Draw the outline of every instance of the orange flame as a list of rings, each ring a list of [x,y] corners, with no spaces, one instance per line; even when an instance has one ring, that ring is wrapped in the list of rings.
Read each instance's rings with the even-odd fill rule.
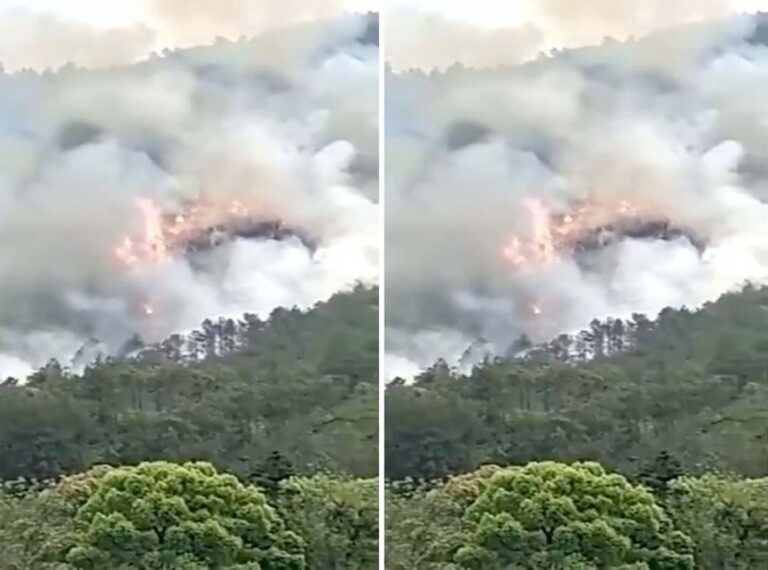
[[[163,224],[163,218],[161,210],[150,199],[138,199],[137,204],[143,213],[144,219],[144,241],[143,243],[145,256],[150,260],[158,263],[166,260],[168,256],[164,229]]]
[[[502,249],[502,256],[514,266],[523,269],[536,265],[550,264],[561,259],[558,252],[590,231],[617,219],[625,219],[639,216],[641,209],[626,200],[622,200],[617,204],[598,204],[587,201],[581,203],[564,214],[557,215],[550,211],[541,200],[534,198],[524,199],[523,204],[529,213],[531,225],[528,238],[522,238],[518,235],[513,235]]]
[[[140,263],[159,264],[169,261],[174,250],[181,244],[205,230],[236,218],[246,218],[249,214],[249,209],[240,202],[234,201],[227,206],[199,203],[191,206],[182,211],[171,214],[164,213],[156,203],[146,197],[135,200],[143,219],[143,230],[140,236],[123,236],[114,250],[115,257],[122,264],[130,267]]]
[[[523,202],[531,217],[531,236],[529,240],[523,241],[517,236],[513,236],[502,252],[505,258],[516,266],[524,266],[533,261],[544,263],[549,263],[557,260],[556,242],[553,237],[553,230],[551,223],[551,214],[540,200],[531,198]],[[554,231],[558,232],[557,227]]]

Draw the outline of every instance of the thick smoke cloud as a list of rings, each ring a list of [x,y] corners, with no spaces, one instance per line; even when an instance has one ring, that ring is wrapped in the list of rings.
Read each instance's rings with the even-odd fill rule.
[[[248,312],[265,315],[277,306],[307,306],[359,281],[370,284],[377,280],[377,24],[374,16],[350,16],[270,32],[255,39],[177,51],[134,66],[98,71],[67,69],[55,74],[0,74],[0,375],[20,373],[55,357],[66,364],[87,339],[97,338],[111,354],[136,332],[147,342],[196,327],[205,317],[238,316]],[[128,263],[116,253],[127,237],[138,245],[153,233],[142,205],[148,203],[159,212],[179,219],[201,203],[218,215],[211,223],[224,221],[223,212],[234,207],[250,220],[282,224],[284,234],[232,236],[211,246],[169,251],[159,259]]]
[[[443,357],[453,364],[468,364],[487,353],[504,354],[523,333],[538,342],[585,327],[593,318],[628,317],[634,312],[654,314],[666,306],[697,306],[749,281],[768,281],[768,170],[764,167],[768,130],[762,96],[768,88],[768,20],[763,16],[742,16],[711,24],[683,27],[624,44],[614,42],[500,70],[451,70],[446,73],[390,74],[387,78],[387,271],[388,375],[411,374]],[[578,222],[587,227],[577,240],[569,230]]]

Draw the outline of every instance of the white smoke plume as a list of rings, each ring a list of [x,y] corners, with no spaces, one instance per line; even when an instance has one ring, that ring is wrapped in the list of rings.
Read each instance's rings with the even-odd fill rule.
[[[307,306],[358,283],[377,282],[378,154],[377,144],[378,26],[375,15],[352,15],[272,31],[250,39],[170,52],[133,66],[102,70],[65,69],[56,73],[0,74],[0,376],[22,374],[54,357],[66,364],[85,341],[96,338],[113,354],[135,333],[150,342],[196,327],[206,317],[239,316],[246,311],[264,316],[277,306]]]
[[[504,354],[522,333],[539,342],[586,327],[593,318],[627,317],[636,312],[653,315],[666,306],[697,306],[749,281],[768,283],[768,123],[763,96],[768,88],[768,16],[748,15],[672,29],[639,40],[580,49],[520,66],[494,70],[452,69],[445,73],[390,73],[387,78],[386,312],[389,376],[422,369],[441,357],[456,365],[467,365],[486,354]]]

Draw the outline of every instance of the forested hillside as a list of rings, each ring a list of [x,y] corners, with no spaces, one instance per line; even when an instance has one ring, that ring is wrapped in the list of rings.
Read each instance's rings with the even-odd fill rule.
[[[386,415],[387,473],[390,478],[433,478],[471,470],[486,462],[517,463],[543,459],[570,460],[591,459],[636,478],[649,469],[662,454],[668,455],[686,473],[697,474],[713,468],[753,476],[768,475],[768,289],[749,289],[725,296],[698,311],[666,309],[654,320],[636,314],[631,322],[594,322],[591,329],[574,338],[562,337],[548,345],[529,348],[520,357],[486,362],[466,377],[439,363],[409,384],[398,380],[388,386]]]
[[[545,346],[527,346],[524,338],[515,357],[487,361],[465,376],[439,363],[409,384],[398,379],[388,386],[386,397],[386,467],[389,480],[388,559],[392,568],[702,568],[753,569],[768,562],[768,288],[749,288],[727,295],[697,311],[666,309],[654,320],[638,314],[629,321],[593,322],[591,329],[573,337],[564,336]],[[626,530],[649,525],[640,535]],[[584,460],[600,463],[579,466]]]
[[[74,375],[53,363],[23,382],[8,378],[0,388],[0,480],[4,480],[0,501],[0,568],[94,568],[370,568],[376,566],[376,486],[377,458],[378,290],[361,287],[350,293],[339,294],[307,311],[276,309],[266,321],[247,314],[241,321],[208,322],[189,338],[175,337],[157,346],[133,347],[132,355],[97,363]],[[107,497],[110,484],[119,486],[116,477],[145,482],[131,488],[136,500],[145,505],[187,503],[189,508],[169,507],[173,522],[159,534],[147,529],[156,523],[136,519]],[[243,504],[221,512],[223,527],[192,529],[185,524],[202,523],[206,515],[224,508],[214,496],[212,506],[201,507],[192,482],[208,490],[218,476],[231,499],[241,492]],[[274,520],[275,546],[264,551],[269,540],[244,537],[235,519],[253,516],[248,505],[263,504]],[[172,547],[166,544],[166,532],[192,533]],[[101,464],[119,466],[105,476]],[[76,498],[64,491],[74,487],[80,490]],[[113,541],[112,550],[103,551],[104,541]],[[136,558],[141,549],[149,549],[144,558]],[[199,467],[199,460],[212,465]]]

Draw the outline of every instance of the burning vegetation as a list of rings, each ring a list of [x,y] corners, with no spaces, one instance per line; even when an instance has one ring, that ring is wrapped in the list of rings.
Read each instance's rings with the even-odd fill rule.
[[[281,219],[260,216],[237,200],[224,205],[199,202],[179,211],[165,212],[153,200],[142,198],[135,201],[143,219],[143,228],[140,236],[125,235],[113,251],[118,261],[125,266],[130,267],[142,264],[161,264],[176,256],[185,256],[217,247],[235,239],[267,239],[280,240],[295,237],[310,249],[315,249],[316,244],[302,232],[286,226]]]
[[[539,199],[529,198],[523,201],[530,218],[530,228],[527,236],[513,235],[503,249],[501,254],[513,266],[522,270],[532,266],[556,262],[563,254],[574,255],[585,254],[608,246],[624,238],[672,241],[679,238],[687,239],[701,253],[705,248],[705,242],[691,231],[674,223],[671,219],[652,214],[626,200],[620,200],[617,204],[601,203],[590,200],[582,201],[564,213],[551,210]]]

